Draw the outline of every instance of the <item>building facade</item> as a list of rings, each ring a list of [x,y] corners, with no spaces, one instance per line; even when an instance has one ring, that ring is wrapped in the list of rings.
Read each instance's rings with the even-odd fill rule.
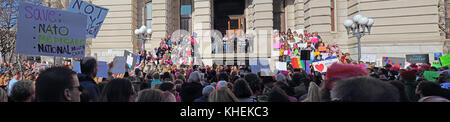
[[[244,61],[250,58],[265,58],[274,60],[271,37],[274,29],[282,31],[304,29],[310,32],[318,32],[326,43],[338,42],[342,51],[350,53],[355,60],[357,55],[357,39],[353,36],[348,34],[342,22],[347,19],[359,14],[366,16],[375,20],[371,35],[366,35],[361,39],[362,57],[375,56],[379,64],[382,57],[403,57],[407,54],[428,54],[433,61],[433,52],[442,52],[448,55],[449,45],[447,40],[449,29],[448,0],[92,0],[91,2],[110,10],[97,38],[88,40],[87,55],[96,57],[100,60],[111,61],[116,56],[123,56],[123,50],[135,51],[139,49],[139,42],[133,31],[144,25],[152,29],[152,35],[145,42],[145,49],[151,50],[159,46],[160,41],[180,29],[188,32],[197,34],[196,41],[199,45],[198,52],[200,61],[206,65],[211,65],[215,60],[230,61]],[[243,18],[238,20],[239,29],[244,30],[246,34],[253,34],[256,40],[252,42],[253,51],[249,53],[225,54],[211,54],[211,30],[223,31],[223,26],[228,24],[220,17],[225,15],[238,15]],[[63,7],[70,0],[63,0]]]

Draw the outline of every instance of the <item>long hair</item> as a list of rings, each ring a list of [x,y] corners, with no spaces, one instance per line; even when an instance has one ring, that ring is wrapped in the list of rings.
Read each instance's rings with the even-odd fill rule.
[[[320,102],[319,86],[315,83],[314,82],[310,82],[308,90],[307,98],[302,102]]]
[[[208,98],[208,101],[211,102],[238,102],[238,99],[237,98],[233,93],[228,87],[220,87],[220,88],[215,90],[211,93],[210,94]]]
[[[102,93],[100,97],[100,102],[129,102],[131,96],[135,95],[135,92],[133,86],[129,80],[125,79],[113,79],[105,86]]]

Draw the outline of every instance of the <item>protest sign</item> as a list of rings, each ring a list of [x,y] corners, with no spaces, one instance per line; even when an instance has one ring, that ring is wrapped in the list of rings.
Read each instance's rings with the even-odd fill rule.
[[[278,43],[274,43],[273,48],[277,49],[281,48],[282,43],[280,42]]]
[[[285,62],[276,62],[276,69],[281,70],[287,70],[287,63]]]
[[[82,73],[81,70],[81,66],[79,61],[75,61],[74,63],[73,70],[74,71],[78,73]]]
[[[425,79],[432,82],[435,82],[436,80],[439,76],[436,71],[425,71],[423,76],[424,76]]]
[[[434,60],[439,60],[440,57],[443,56],[442,52],[435,52],[434,55]]]
[[[75,13],[34,5],[26,2],[21,2],[19,6],[19,14],[17,17],[17,27],[16,46],[15,51],[20,54],[47,56],[53,56],[75,58],[83,58],[85,55],[85,37],[86,16]]]
[[[72,0],[69,5],[67,9],[67,11],[78,13],[82,13],[80,14],[88,16],[87,17],[85,22],[87,21],[85,28],[87,36],[92,38],[96,38],[97,35],[100,30],[101,26],[104,21],[109,10],[110,9],[105,8],[80,0]]]
[[[433,61],[432,63],[432,67],[439,68],[441,67],[441,65],[439,61]]]
[[[249,63],[251,68],[251,70],[253,73],[257,73],[260,72],[260,66],[258,62],[258,59],[254,58],[250,58],[252,59],[249,59]]]
[[[121,74],[125,73],[126,69],[125,70],[126,62],[125,57],[120,56],[116,56],[113,61],[113,66],[111,70],[112,73],[115,74]]]
[[[372,54],[362,54],[361,59],[361,61],[366,62],[376,62],[376,55]]]
[[[396,66],[401,68],[405,67],[405,58],[388,57],[383,57],[382,60],[383,58],[382,62],[382,66],[384,66],[388,64],[393,65],[391,66]]]
[[[328,47],[322,46],[324,47],[319,47],[318,51],[321,52],[325,52],[327,48]]]
[[[130,70],[134,69],[137,62],[137,56],[134,54],[126,50],[124,52],[124,56],[126,60],[126,65],[127,63]]]
[[[97,76],[95,77],[100,77],[107,78],[108,76],[108,72],[109,68],[107,64],[107,62],[103,61],[98,61],[98,67]]]
[[[280,51],[272,51],[272,56],[280,56]]]
[[[422,63],[426,64],[424,63],[429,63],[429,55],[427,54],[413,54],[409,55],[406,55],[406,61],[410,63]]]
[[[299,63],[299,58],[297,57],[295,57],[291,59],[292,63],[291,61],[292,65],[292,66],[294,69],[298,69],[301,68],[301,63]]]
[[[307,43],[299,43],[298,46],[299,48],[303,49],[307,48]]]
[[[440,59],[442,66],[445,66],[443,67],[450,65],[450,54],[447,54],[447,55],[440,57]]]
[[[334,63],[336,63],[340,60],[336,59],[329,59],[331,60],[326,60],[317,62],[313,62],[312,64],[315,71],[316,71],[323,72],[321,73],[327,72],[327,68],[333,64]]]

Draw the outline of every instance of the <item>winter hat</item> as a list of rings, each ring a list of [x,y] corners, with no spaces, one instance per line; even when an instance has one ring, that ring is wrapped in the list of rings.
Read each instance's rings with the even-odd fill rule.
[[[416,72],[414,71],[404,71],[401,73],[401,77],[406,80],[415,80],[416,78]]]
[[[227,82],[225,81],[219,81],[217,84],[216,89],[220,88],[221,87],[226,87],[227,86]]]
[[[327,70],[327,74],[325,80],[327,80],[326,84],[325,84],[327,89],[332,89],[334,86],[334,82],[338,81],[339,80],[350,78],[352,77],[365,76],[369,75],[369,72],[366,70],[356,65],[349,64],[345,64],[333,63]]]
[[[210,85],[206,86],[205,86],[202,91],[202,95],[207,96],[213,91],[216,89],[212,86]]]
[[[201,80],[201,76],[199,72],[197,71],[193,72],[189,75],[188,83],[189,82],[200,82]]]

